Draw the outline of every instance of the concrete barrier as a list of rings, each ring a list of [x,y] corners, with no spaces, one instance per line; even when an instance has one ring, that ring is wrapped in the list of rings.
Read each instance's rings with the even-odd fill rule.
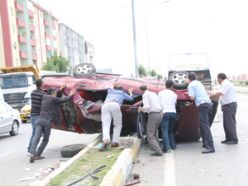
[[[235,86],[235,90],[239,93],[244,94],[248,94],[248,87],[239,87]]]
[[[140,149],[141,144],[141,140],[140,139],[136,137],[132,137],[133,139],[133,144],[131,148],[124,149],[111,169],[103,179],[100,185],[101,186],[122,186],[124,185],[127,178],[131,171],[133,166],[133,162],[137,155]]]

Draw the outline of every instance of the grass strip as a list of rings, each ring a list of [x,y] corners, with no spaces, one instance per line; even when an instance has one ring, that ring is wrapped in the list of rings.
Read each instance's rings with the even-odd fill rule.
[[[77,160],[70,166],[67,169],[57,176],[50,181],[49,186],[65,186],[77,180],[86,175],[93,170],[103,165],[107,166],[104,168],[99,172],[94,175],[100,179],[95,179],[89,176],[80,182],[74,185],[87,186],[95,186],[99,185],[102,179],[107,173],[111,168],[117,159],[120,154],[122,150],[123,149],[117,148],[110,148],[109,150],[104,152],[100,152],[96,149],[91,149],[82,157]]]

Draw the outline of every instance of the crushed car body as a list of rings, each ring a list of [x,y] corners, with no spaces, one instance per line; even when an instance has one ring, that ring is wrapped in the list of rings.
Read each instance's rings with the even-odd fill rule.
[[[96,73],[81,76],[77,74],[76,76],[57,76],[45,77],[43,80],[43,89],[54,88],[58,88],[65,84],[67,85],[64,91],[66,95],[73,89],[77,89],[77,93],[73,96],[73,101],[62,104],[61,109],[61,121],[58,125],[53,124],[53,128],[61,130],[90,134],[91,133],[101,133],[102,130],[101,125],[101,107],[107,95],[107,90],[113,87],[113,84],[118,84],[123,86],[125,92],[132,87],[135,98],[133,102],[125,102],[120,106],[123,114],[123,122],[122,135],[129,135],[137,132],[137,128],[138,108],[142,99],[141,91],[139,89],[140,86],[146,84],[149,90],[157,93],[165,88],[164,81],[155,79],[126,78],[116,74]],[[178,95],[177,110],[178,120],[176,126],[176,135],[178,140],[183,141],[191,141],[199,139],[200,137],[198,110],[194,104],[189,98],[186,93],[187,89],[174,89],[175,93]]]

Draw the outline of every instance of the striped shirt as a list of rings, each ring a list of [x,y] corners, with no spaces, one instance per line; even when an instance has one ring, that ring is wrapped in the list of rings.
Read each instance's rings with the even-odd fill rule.
[[[43,91],[39,89],[36,90],[34,90],[31,94],[31,116],[38,116],[40,113],[41,108],[42,100],[43,95],[47,94]]]

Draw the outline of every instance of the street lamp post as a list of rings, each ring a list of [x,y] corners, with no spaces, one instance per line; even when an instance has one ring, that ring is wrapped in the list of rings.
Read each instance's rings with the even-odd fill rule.
[[[133,39],[134,55],[134,63],[135,77],[139,77],[138,68],[138,60],[137,49],[137,45],[136,30],[136,26],[135,11],[135,5],[134,0],[131,0],[132,4],[132,21],[133,35]]]

